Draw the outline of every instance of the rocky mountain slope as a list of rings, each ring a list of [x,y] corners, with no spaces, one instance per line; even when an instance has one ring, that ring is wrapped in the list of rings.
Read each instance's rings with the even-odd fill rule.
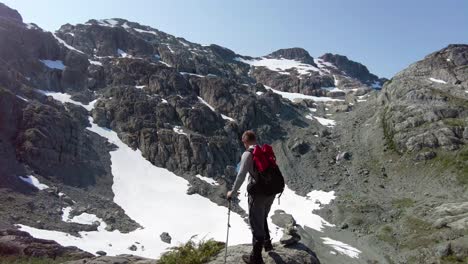
[[[0,228],[15,228],[17,224],[43,230],[62,231],[78,237],[85,232],[118,232],[129,234],[148,227],[130,214],[116,187],[121,171],[115,171],[115,150],[124,151],[122,144],[139,153],[154,166],[166,169],[189,183],[188,194],[204,196],[216,204],[225,205],[224,194],[235,178],[235,166],[242,151],[239,138],[244,129],[255,129],[263,143],[273,144],[289,187],[299,195],[310,195],[312,190],[334,191],[335,199],[320,210],[320,215],[335,226],[325,226],[319,231],[311,227],[313,223],[299,225],[303,244],[315,253],[323,263],[454,263],[466,261],[468,162],[468,45],[451,45],[410,66],[388,81],[372,74],[365,66],[340,55],[327,54],[315,59],[302,48],[281,49],[258,59],[241,55],[218,45],[200,45],[124,19],[91,20],[79,25],[66,24],[54,33],[44,31],[34,24],[24,24],[18,12],[0,3]],[[241,204],[235,206],[234,211],[242,216],[245,212]],[[119,140],[104,135],[115,131]],[[164,215],[164,209],[158,209],[157,215]],[[140,247],[135,254],[145,254]]]

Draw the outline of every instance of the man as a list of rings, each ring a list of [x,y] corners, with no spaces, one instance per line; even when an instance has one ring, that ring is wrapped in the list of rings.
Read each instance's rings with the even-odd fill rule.
[[[262,248],[264,247],[266,252],[273,249],[270,238],[267,219],[271,206],[275,198],[275,195],[254,194],[249,194],[248,200],[249,212],[248,211],[250,225],[253,237],[253,249],[250,255],[243,255],[242,258],[246,264],[260,264],[264,263],[262,257]],[[229,199],[236,195],[239,189],[242,185],[246,177],[246,174],[249,173],[249,184],[255,184],[255,180],[258,175],[254,167],[253,156],[252,152],[257,143],[256,136],[254,132],[250,130],[243,132],[242,141],[246,149],[241,158],[238,174],[234,183],[232,190],[227,193],[227,198]]]

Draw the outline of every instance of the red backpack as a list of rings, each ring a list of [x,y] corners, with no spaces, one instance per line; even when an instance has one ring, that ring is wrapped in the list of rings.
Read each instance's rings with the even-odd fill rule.
[[[285,187],[285,183],[284,178],[279,168],[276,163],[276,159],[272,146],[265,144],[261,147],[257,145],[253,149],[249,149],[253,156],[254,169],[258,172],[254,182],[252,182],[248,185],[247,189],[250,194],[259,194],[272,195],[282,193]]]

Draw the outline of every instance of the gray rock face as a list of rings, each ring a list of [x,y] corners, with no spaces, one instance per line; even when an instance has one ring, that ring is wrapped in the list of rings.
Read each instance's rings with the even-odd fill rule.
[[[468,97],[466,91],[468,87],[468,71],[466,66],[468,62],[464,58],[468,57],[468,45],[451,45],[440,51],[429,55],[424,59],[414,64],[394,77],[384,88],[380,98],[384,105],[382,112],[383,125],[387,143],[399,152],[409,151],[418,152],[427,149],[442,149],[450,151],[462,148],[467,142],[463,135],[468,116]]]
[[[367,67],[357,62],[351,61],[345,56],[336,54],[326,53],[319,58],[325,61],[325,62],[329,62],[336,66],[340,70],[344,72],[348,75],[360,81],[365,84],[369,84],[370,85],[376,82],[381,86],[385,80],[381,80],[375,75],[370,73]]]
[[[441,205],[437,207],[433,210],[432,215],[433,225],[436,227],[449,227],[453,229],[458,230],[464,231],[468,230],[468,202],[462,202],[458,203],[446,203]]]

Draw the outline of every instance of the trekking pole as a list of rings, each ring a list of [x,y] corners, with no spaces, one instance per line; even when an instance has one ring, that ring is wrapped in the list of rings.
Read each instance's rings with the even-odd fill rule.
[[[227,230],[227,234],[226,238],[225,251],[224,264],[228,263],[227,262],[227,252],[228,244],[229,234],[229,230],[231,226],[230,225],[230,220],[231,204],[231,200],[232,199],[228,198],[228,213]]]

